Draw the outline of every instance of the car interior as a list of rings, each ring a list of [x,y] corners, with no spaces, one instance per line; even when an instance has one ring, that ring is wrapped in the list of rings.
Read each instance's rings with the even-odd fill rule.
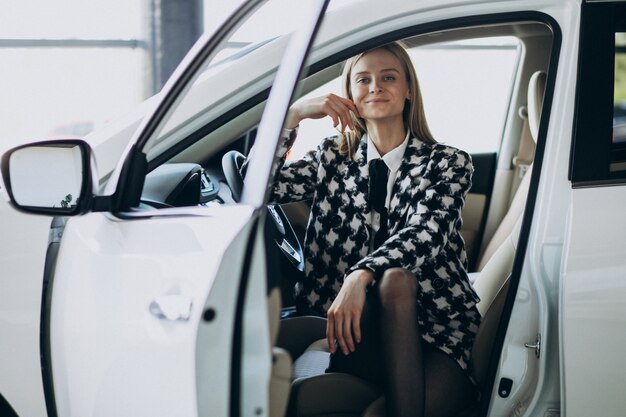
[[[550,61],[553,50],[554,34],[548,25],[538,19],[509,20],[504,22],[455,27],[435,32],[418,32],[401,38],[409,50],[466,40],[513,37],[519,41],[519,53],[507,107],[502,109],[505,119],[500,146],[495,152],[472,154],[475,170],[472,188],[466,200],[463,233],[470,259],[470,279],[481,299],[478,306],[483,318],[472,352],[473,372],[482,392],[483,403],[489,398],[491,387],[488,381],[492,358],[500,356],[493,346],[506,296],[530,184],[530,176]],[[302,244],[309,215],[307,201],[281,205],[269,205],[266,227],[268,258],[280,258],[280,267],[270,270],[267,275],[278,276],[279,287],[269,292],[268,301],[274,351],[270,404],[272,416],[290,415],[300,417],[358,415],[381,393],[379,388],[351,375],[325,373],[329,354],[325,336],[325,319],[318,317],[298,317],[293,306],[292,288],[303,268]],[[253,145],[264,103],[261,99],[212,130],[207,129],[192,142],[153,168],[145,180],[140,209],[148,210],[197,205],[235,204],[240,200],[244,182],[240,172]],[[344,59],[330,57],[323,68],[308,69],[298,88],[298,98],[338,77]],[[392,39],[370,39],[354,50],[342,51],[341,56],[347,56]],[[477,415],[485,404],[478,404],[461,415]]]

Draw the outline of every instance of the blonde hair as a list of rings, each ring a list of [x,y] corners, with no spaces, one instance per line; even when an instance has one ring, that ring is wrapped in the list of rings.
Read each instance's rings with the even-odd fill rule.
[[[389,52],[399,60],[404,70],[408,86],[411,99],[406,101],[403,111],[403,119],[406,127],[410,132],[411,135],[422,141],[433,144],[436,142],[431,133],[426,120],[421,93],[416,73],[411,60],[404,46],[401,42],[393,42],[388,44],[363,52],[348,59],[343,69],[342,76],[342,93],[344,97],[353,100],[351,92],[351,74],[354,67],[361,58],[370,52],[381,49]],[[359,142],[363,136],[367,131],[365,120],[352,114],[352,117],[356,130],[343,133],[341,136],[340,149],[341,154],[352,159],[356,151]]]

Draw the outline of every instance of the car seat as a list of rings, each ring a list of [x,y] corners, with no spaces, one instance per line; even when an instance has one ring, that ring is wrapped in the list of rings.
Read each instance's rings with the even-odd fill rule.
[[[498,248],[510,233],[518,218],[520,218],[523,211],[528,193],[530,181],[530,175],[524,175],[518,187],[510,204],[509,208],[482,254],[479,261],[477,270],[482,272],[482,270]],[[542,71],[536,71],[531,77],[528,86],[526,120],[533,145],[533,150],[537,139],[541,114],[543,99],[545,93],[546,73]],[[528,167],[523,172],[530,172],[532,167],[532,161],[527,161]]]
[[[379,388],[355,376],[339,373],[324,373],[329,361],[329,353],[325,336],[326,320],[318,317],[295,317],[282,321],[277,344],[289,352],[292,358],[296,358],[293,365],[293,379],[287,415],[294,417],[323,417],[358,416],[372,402],[381,395]],[[473,346],[471,359],[474,376],[480,388],[484,385],[495,335],[506,296],[510,276],[521,226],[522,216],[529,187],[530,175],[525,175],[518,188],[509,210],[500,224],[481,261],[482,269],[473,286],[481,299],[477,306],[482,316],[482,321]],[[528,116],[532,137],[536,140],[545,86],[545,73],[538,71],[531,78],[529,82]],[[463,416],[472,415],[470,410]]]

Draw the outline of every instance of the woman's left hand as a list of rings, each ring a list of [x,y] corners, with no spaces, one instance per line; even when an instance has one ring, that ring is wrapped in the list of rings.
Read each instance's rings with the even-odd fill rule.
[[[360,322],[365,303],[366,288],[373,281],[374,276],[372,271],[365,269],[360,269],[352,272],[345,278],[342,286],[337,296],[328,311],[327,316],[327,325],[326,334],[331,352],[335,353],[338,344],[344,355],[347,355],[355,350],[355,341],[360,344],[361,338]]]

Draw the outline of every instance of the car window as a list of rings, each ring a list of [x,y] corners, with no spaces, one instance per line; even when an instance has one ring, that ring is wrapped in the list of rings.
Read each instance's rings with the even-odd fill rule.
[[[622,143],[626,143],[626,32],[620,32],[615,34],[615,64],[614,87],[614,104],[613,127],[613,135],[612,139],[614,144]]]
[[[614,91],[613,114],[612,139],[612,158],[610,168],[610,172],[622,172],[626,171],[626,32],[617,32],[615,36]]]
[[[409,52],[418,75],[423,97],[425,110],[429,126],[436,140],[465,150],[470,153],[497,152],[499,148],[520,52],[519,41],[513,37],[492,37],[494,38],[474,39],[409,48]],[[319,143],[320,139],[337,134],[329,118],[317,120],[307,120],[301,123],[297,140],[288,158],[299,158]],[[341,94],[339,73],[338,77],[303,96],[301,100],[329,93]]]
[[[283,36],[298,30],[298,23],[308,18],[312,2],[291,2],[287,0],[269,0],[221,42],[217,48],[205,59],[196,75],[160,124],[158,131],[152,135],[143,148],[149,162],[182,140],[225,114],[231,109],[255,95],[264,94],[272,86],[276,69],[280,62],[288,44],[289,36]],[[229,120],[222,117],[218,121],[220,125]],[[285,14],[291,18],[285,19]]]
[[[580,67],[576,95],[576,119],[574,125],[574,137],[570,171],[570,177],[574,187],[584,187],[619,184],[626,183],[626,3],[605,3],[584,3],[581,26]]]
[[[281,25],[278,10],[290,10],[295,7],[286,0],[250,0],[239,11],[213,38],[201,40],[184,63],[184,69],[174,75],[174,81],[164,88],[163,99],[138,138],[131,155],[141,161],[145,174],[139,202],[134,195],[129,207],[138,203],[141,209],[149,210],[185,206],[211,206],[224,203],[236,203],[244,200],[245,191],[241,192],[241,164],[236,157],[228,167],[228,173],[236,173],[239,180],[235,182],[220,163],[229,151],[237,151],[242,141],[238,140],[258,124],[257,141],[264,137],[270,142],[274,133],[268,133],[267,120],[261,116],[266,107],[274,109],[274,114],[279,114],[277,100],[284,96],[285,114],[297,74],[301,71],[300,65],[294,65],[306,52],[324,2],[320,0],[301,1],[291,15],[296,19]],[[109,193],[119,182],[115,176],[107,183]],[[282,122],[282,118],[274,120],[277,140]],[[252,161],[247,166],[251,173],[263,168],[253,168],[261,162]],[[271,156],[256,158],[269,161],[268,173],[271,167]],[[263,201],[263,192],[258,191],[257,201]],[[265,185],[247,188],[261,191]],[[274,87],[282,91],[272,95]],[[251,182],[263,176],[253,175]],[[284,61],[290,65],[279,65]]]

